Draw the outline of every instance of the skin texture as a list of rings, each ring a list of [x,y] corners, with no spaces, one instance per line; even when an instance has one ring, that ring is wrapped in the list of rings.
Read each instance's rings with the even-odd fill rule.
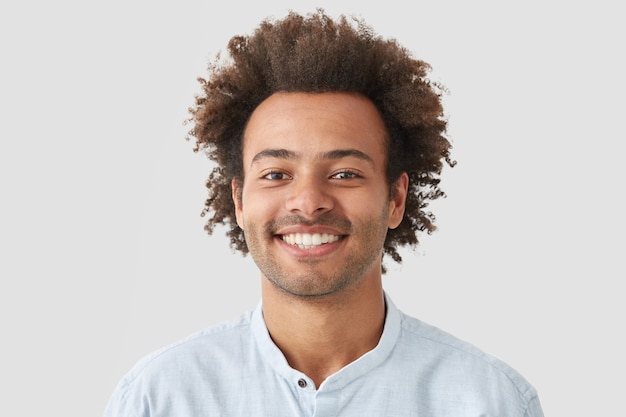
[[[243,229],[250,253],[261,272],[265,321],[272,337],[292,365],[311,376],[318,386],[326,377],[373,348],[379,340],[384,320],[384,301],[381,281],[383,246],[388,229],[397,227],[402,221],[409,177],[403,173],[390,190],[385,173],[387,132],[381,117],[373,103],[361,95],[350,93],[276,93],[264,101],[255,109],[244,132],[243,147],[244,180],[232,182],[237,224]],[[284,241],[282,235],[326,233],[340,238],[336,241],[309,248],[302,248]]]

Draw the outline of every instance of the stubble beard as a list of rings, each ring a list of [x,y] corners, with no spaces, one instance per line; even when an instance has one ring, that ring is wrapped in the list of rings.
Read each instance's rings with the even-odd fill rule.
[[[357,287],[372,268],[379,268],[386,234],[387,209],[385,205],[378,219],[372,219],[354,227],[351,222],[333,215],[324,215],[312,222],[297,216],[286,217],[270,223],[264,228],[247,224],[245,230],[253,232],[245,236],[251,256],[264,277],[277,289],[291,296],[301,299],[319,299],[331,296]],[[295,224],[302,225],[325,225],[347,233],[349,239],[358,240],[358,247],[352,246],[352,252],[340,261],[336,268],[329,272],[327,265],[323,269],[317,265],[327,261],[304,258],[297,261],[300,268],[294,272],[288,272],[280,262],[275,259],[267,248],[274,245],[275,231],[282,227]],[[266,240],[271,243],[265,245]]]

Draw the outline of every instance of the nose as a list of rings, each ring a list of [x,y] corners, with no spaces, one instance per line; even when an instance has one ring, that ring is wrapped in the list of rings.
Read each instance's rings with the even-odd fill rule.
[[[334,200],[330,192],[330,185],[319,179],[314,178],[298,178],[292,181],[289,195],[286,202],[286,207],[290,212],[299,214],[304,216],[311,217],[319,215],[331,210],[334,206]]]

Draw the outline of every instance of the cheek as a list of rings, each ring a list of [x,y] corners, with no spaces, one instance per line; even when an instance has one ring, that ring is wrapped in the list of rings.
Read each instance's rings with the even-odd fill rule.
[[[266,222],[271,220],[270,217],[278,213],[281,206],[282,200],[280,196],[275,193],[269,193],[265,191],[257,190],[245,190],[242,195],[238,218],[241,217],[242,221],[250,223]]]

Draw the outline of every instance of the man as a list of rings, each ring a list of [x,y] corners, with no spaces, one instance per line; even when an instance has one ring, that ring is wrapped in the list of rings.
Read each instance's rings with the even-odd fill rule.
[[[256,309],[230,322],[214,326],[145,357],[121,380],[106,409],[106,417],[265,416],[463,416],[534,417],[543,416],[536,391],[511,367],[444,332],[401,313],[384,292],[382,282],[384,253],[401,263],[397,247],[417,244],[417,232],[435,230],[430,213],[424,211],[429,201],[444,195],[438,186],[443,162],[451,164],[438,86],[427,81],[428,64],[414,59],[397,42],[380,39],[364,22],[334,21],[321,11],[303,17],[292,12],[281,21],[264,21],[253,35],[233,37],[228,47],[233,61],[211,66],[190,120],[197,147],[217,163],[207,183],[207,232],[212,233],[216,224],[226,224],[233,247],[251,255],[261,272],[262,301]]]

